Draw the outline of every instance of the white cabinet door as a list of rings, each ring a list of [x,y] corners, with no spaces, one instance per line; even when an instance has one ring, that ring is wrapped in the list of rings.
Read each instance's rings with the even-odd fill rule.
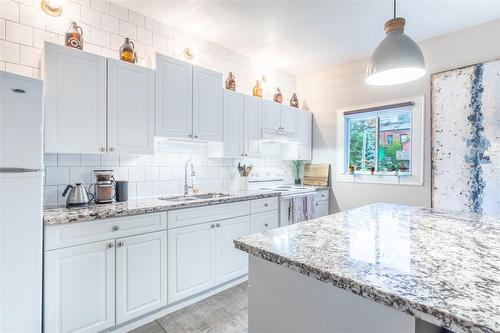
[[[92,154],[105,152],[106,148],[106,61],[104,57],[74,49],[45,42],[45,66],[44,70],[45,96],[45,153],[87,153]]]
[[[299,109],[290,106],[284,105],[280,105],[281,111],[281,124],[282,130],[286,132],[290,135],[293,135],[297,133],[298,121],[298,114],[297,110]]]
[[[154,96],[155,74],[153,70],[140,66],[117,60],[108,59],[108,152],[124,154],[154,154]]]
[[[116,324],[122,323],[159,308],[167,304],[167,239],[165,230],[157,232],[123,238],[116,240]]]
[[[315,207],[314,218],[318,218],[320,217],[329,215],[329,201],[327,200],[323,200],[325,201],[318,201],[315,203]]]
[[[211,141],[222,141],[222,74],[200,67],[193,67],[193,136],[195,139]]]
[[[106,241],[45,252],[44,275],[44,331],[53,333],[74,332],[84,333],[97,332],[113,326],[115,322],[115,310],[114,293],[115,289],[114,240]]]
[[[223,114],[224,112],[223,131],[224,158],[238,158],[242,156],[243,152],[243,134],[244,130],[243,126],[244,122],[243,117],[243,95],[239,93],[225,90],[224,95]]]
[[[214,223],[205,223],[168,230],[168,303],[172,303],[179,300],[205,290],[214,285],[215,277],[215,264],[214,260],[215,240]]]
[[[191,64],[162,55],[156,53],[156,125],[155,134],[158,136],[191,139],[193,134],[192,104],[193,100],[193,69]]]
[[[281,130],[280,109],[280,104],[272,101],[266,100],[262,100],[262,127],[266,129],[273,130]]]
[[[242,217],[230,219],[217,222],[216,258],[216,272],[217,270],[216,279],[217,283],[225,282],[245,274],[248,272],[248,255],[234,247],[233,240],[242,236],[250,234],[250,220],[249,216],[244,216]]]
[[[252,214],[250,218],[251,219],[250,224],[250,234],[258,233],[273,229],[279,227],[279,218],[277,210],[273,210],[265,212],[256,214]]]
[[[257,156],[259,153],[259,143],[262,137],[262,100],[251,96],[244,96],[244,156]]]
[[[312,160],[312,113],[307,111],[302,110],[298,110],[298,132],[297,136],[300,143],[298,151],[298,160]]]

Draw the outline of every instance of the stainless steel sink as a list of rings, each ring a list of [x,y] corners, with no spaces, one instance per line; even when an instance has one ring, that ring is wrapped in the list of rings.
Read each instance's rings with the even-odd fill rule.
[[[168,201],[178,202],[195,201],[195,200],[212,199],[226,197],[231,196],[230,194],[220,193],[207,193],[203,194],[197,194],[189,196],[182,196],[184,195],[176,196],[163,196],[158,198],[158,199]]]
[[[204,194],[200,194],[192,195],[192,197],[199,199],[210,199],[227,197],[231,196],[230,194],[222,193],[208,193]]]
[[[157,199],[168,201],[180,202],[197,200],[197,199],[191,196],[163,196],[165,197],[160,197]]]

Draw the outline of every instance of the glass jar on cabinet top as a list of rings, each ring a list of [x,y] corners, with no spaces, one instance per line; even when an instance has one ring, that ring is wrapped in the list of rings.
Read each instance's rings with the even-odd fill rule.
[[[128,38],[125,38],[124,43],[120,48],[119,52],[120,56],[120,60],[125,61],[132,63],[136,63],[137,61],[136,57],[136,53],[134,50],[135,46],[133,42]]]

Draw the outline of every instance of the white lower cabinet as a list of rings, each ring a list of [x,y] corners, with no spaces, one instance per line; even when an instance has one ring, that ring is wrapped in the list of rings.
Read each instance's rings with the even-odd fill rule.
[[[44,275],[45,284],[44,303],[44,331],[53,333],[74,332],[82,333],[87,332],[97,332],[115,325],[115,259],[114,239],[95,243],[45,252]]]
[[[234,247],[233,240],[240,237],[250,234],[250,216],[244,216],[238,218],[222,221],[216,224],[217,227],[216,232],[216,282],[219,283],[225,282],[245,274],[248,272],[248,255]]]
[[[212,230],[215,228],[213,223],[205,223],[168,230],[168,302],[172,303],[181,299],[202,291],[209,288],[213,285],[215,279],[214,260],[215,235]]]
[[[273,229],[278,227],[279,222],[278,217],[278,212],[276,209],[271,211],[261,213],[251,215],[250,232],[251,234],[258,233]]]
[[[116,324],[120,324],[127,321],[157,309],[167,304],[167,236],[165,231],[161,231],[152,233],[122,238],[116,240]]]

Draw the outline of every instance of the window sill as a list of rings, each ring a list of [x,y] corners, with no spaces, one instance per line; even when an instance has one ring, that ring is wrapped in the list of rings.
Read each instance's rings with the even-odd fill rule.
[[[375,174],[365,173],[356,173],[352,174],[346,173],[339,174],[337,177],[337,181],[343,182],[358,183],[390,184],[399,185],[423,185],[421,178],[411,173],[397,173],[379,173]]]

